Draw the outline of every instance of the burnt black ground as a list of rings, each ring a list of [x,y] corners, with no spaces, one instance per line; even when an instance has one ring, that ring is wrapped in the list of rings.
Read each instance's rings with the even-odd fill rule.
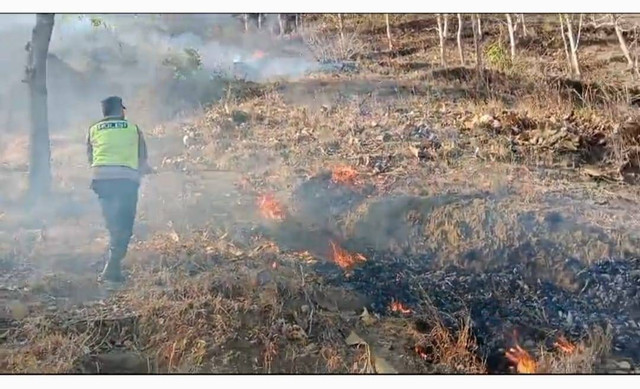
[[[384,315],[391,314],[388,308],[392,300],[401,301],[419,314],[428,314],[431,303],[441,314],[445,324],[454,330],[461,315],[471,315],[472,331],[477,340],[481,357],[487,358],[489,369],[497,369],[504,357],[504,349],[513,345],[514,330],[523,339],[551,347],[560,334],[575,342],[583,339],[596,327],[609,329],[613,336],[613,355],[640,361],[640,261],[636,256],[603,258],[596,261],[576,258],[561,230],[577,231],[614,249],[613,239],[598,227],[578,223],[573,216],[556,211],[537,217],[530,212],[515,213],[521,231],[518,244],[512,247],[486,242],[488,247],[479,247],[461,256],[457,264],[446,264],[438,250],[414,250],[410,240],[417,238],[414,228],[406,223],[405,212],[413,202],[428,216],[434,209],[458,202],[462,204],[479,198],[500,201],[498,197],[485,193],[437,197],[422,201],[409,198],[381,200],[369,208],[368,223],[364,223],[358,234],[342,241],[346,250],[363,253],[369,260],[357,266],[348,274],[330,262],[319,262],[314,269],[329,284],[348,288],[368,299],[371,311]],[[315,208],[305,208],[307,219],[317,214],[321,225],[334,224],[328,222],[365,199],[347,190],[325,185],[306,184],[299,193],[319,191],[312,195],[297,196],[300,202],[316,203]],[[403,249],[392,252],[373,242],[381,237],[406,241]],[[338,212],[327,212],[333,204],[344,204]],[[393,211],[402,204],[405,209]]]
[[[468,313],[472,320],[472,331],[485,358],[511,345],[514,329],[525,339],[550,345],[561,334],[574,341],[582,339],[596,326],[611,329],[614,336],[613,355],[640,360],[640,287],[640,259],[604,259],[576,275],[580,291],[571,292],[547,280],[537,279],[525,265],[508,265],[485,272],[475,272],[455,266],[434,270],[429,267],[429,257],[415,258],[400,258],[387,254],[369,253],[369,261],[355,269],[348,277],[325,264],[317,268],[328,283],[347,287],[369,298],[371,303],[370,309],[382,315],[389,314],[388,307],[392,300],[402,301],[418,314],[428,312],[426,304],[430,302],[441,312],[445,324],[454,331],[461,314]]]

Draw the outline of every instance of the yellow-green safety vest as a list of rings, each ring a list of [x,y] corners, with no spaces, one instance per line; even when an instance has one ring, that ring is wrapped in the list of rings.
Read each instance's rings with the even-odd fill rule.
[[[138,127],[124,119],[108,119],[94,124],[89,130],[90,141],[92,146],[92,152],[93,156],[92,167],[103,166],[123,166],[138,170],[139,164],[139,140]]]

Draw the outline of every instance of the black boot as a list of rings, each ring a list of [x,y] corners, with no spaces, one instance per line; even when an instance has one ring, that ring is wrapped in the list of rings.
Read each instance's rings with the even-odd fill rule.
[[[123,250],[114,249],[112,248],[109,253],[109,257],[101,275],[100,278],[101,281],[105,281],[119,283],[126,281],[121,270],[121,264],[122,260],[125,256]]]

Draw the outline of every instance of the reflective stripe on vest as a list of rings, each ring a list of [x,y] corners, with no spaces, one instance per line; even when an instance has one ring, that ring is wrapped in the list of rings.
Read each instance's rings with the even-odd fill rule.
[[[90,129],[90,139],[93,151],[93,167],[100,166],[123,166],[138,170],[139,164],[138,148],[139,140],[138,129],[136,125],[130,123],[126,120],[119,119],[119,120],[108,119],[94,124]]]

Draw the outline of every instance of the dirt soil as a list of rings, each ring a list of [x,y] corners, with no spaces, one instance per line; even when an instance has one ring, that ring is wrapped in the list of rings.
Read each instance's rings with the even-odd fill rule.
[[[89,189],[82,132],[53,134],[52,143],[55,189],[46,203],[29,207],[20,199],[26,184],[27,137],[3,134],[0,170],[0,373],[467,373],[634,373],[640,369],[640,193],[636,181],[640,123],[634,105],[611,97],[586,103],[530,62],[561,69],[564,60],[543,19],[528,26],[535,34],[516,63],[505,69],[490,63],[484,77],[489,86],[476,83],[470,36],[466,36],[467,64],[440,69],[436,36],[417,18],[395,16],[394,34],[399,52],[386,53],[386,32],[369,19],[344,26],[358,33],[357,71],[312,74],[304,79],[267,84],[233,82],[225,98],[178,120],[159,123],[142,122],[156,173],[143,179],[134,239],[124,266],[129,280],[119,291],[107,290],[95,280],[102,266],[107,240],[97,201]],[[594,41],[597,34],[584,31],[585,82],[616,85],[620,64],[590,58],[618,52],[615,35],[605,35],[606,45]],[[488,21],[483,47],[503,38]],[[450,62],[457,61],[455,39],[450,42]],[[629,75],[626,89],[639,87]]]

